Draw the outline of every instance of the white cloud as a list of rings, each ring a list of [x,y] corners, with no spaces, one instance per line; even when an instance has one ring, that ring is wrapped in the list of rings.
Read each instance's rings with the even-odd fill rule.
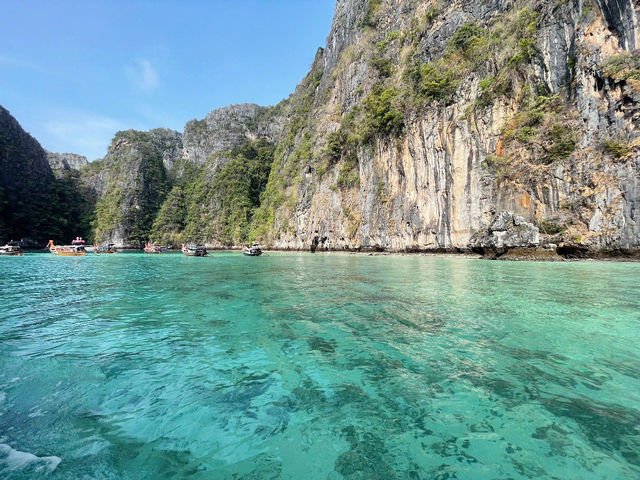
[[[135,65],[126,67],[126,75],[130,82],[139,90],[146,93],[152,92],[158,85],[158,75],[148,59],[137,59]]]
[[[72,111],[56,115],[55,119],[43,122],[44,135],[39,139],[45,148],[52,151],[61,152],[71,152],[86,155],[89,161],[103,157],[114,134],[119,130],[131,128],[118,120],[112,118],[85,112]]]

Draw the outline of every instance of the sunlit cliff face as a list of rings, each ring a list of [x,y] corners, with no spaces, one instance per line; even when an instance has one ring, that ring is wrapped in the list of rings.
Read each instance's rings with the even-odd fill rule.
[[[536,2],[431,2],[339,0],[327,44],[289,104],[294,105],[289,117],[295,128],[284,129],[288,139],[270,184],[278,185],[280,198],[266,198],[262,209],[273,213],[273,221],[266,236],[276,247],[305,248],[316,243],[318,248],[451,249],[468,248],[473,235],[487,228],[495,215],[505,211],[514,212],[539,228],[542,242],[592,249],[627,249],[639,245],[638,205],[637,112],[639,93],[637,56],[629,52],[637,46],[637,12],[631,1],[612,6],[610,2],[558,5]]]

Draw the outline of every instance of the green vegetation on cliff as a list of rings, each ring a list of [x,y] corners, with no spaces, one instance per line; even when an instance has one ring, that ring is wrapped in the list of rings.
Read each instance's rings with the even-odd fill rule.
[[[112,147],[103,161],[102,167],[108,170],[109,178],[105,193],[97,201],[94,227],[96,239],[100,242],[111,239],[114,234],[121,230],[126,242],[141,245],[148,240],[155,217],[169,189],[169,183],[162,159],[162,147],[155,132],[142,132],[129,130],[117,133],[112,143]]]
[[[23,130],[19,124],[6,109],[0,107],[0,243],[8,241],[24,239],[40,245],[51,239],[58,243],[66,242],[78,235],[88,235],[93,206],[92,199],[81,185],[76,172],[66,175],[59,179],[55,178],[49,165],[44,151],[38,142]]]
[[[155,219],[152,227],[151,238],[164,244],[177,246],[185,241],[183,234],[187,212],[187,207],[184,190],[179,186],[174,186],[167,196],[158,213]]]
[[[295,205],[296,199],[296,188],[301,179],[301,171],[308,167],[317,158],[312,148],[312,139],[316,136],[313,127],[312,113],[319,87],[323,77],[322,61],[323,49],[318,49],[312,68],[293,94],[286,101],[281,104],[281,108],[288,113],[289,120],[283,133],[283,138],[275,147],[272,164],[268,174],[268,180],[264,190],[260,196],[259,206],[254,213],[249,233],[249,239],[262,239],[273,233],[275,214],[278,209],[286,209],[291,213]]]
[[[564,162],[575,152],[578,141],[578,127],[572,113],[557,95],[552,95],[540,88],[537,93],[531,92],[523,99],[521,109],[506,123],[501,136],[503,150],[498,154],[487,156],[484,162],[485,168],[494,175],[497,181],[509,180],[518,183],[531,183],[539,180],[542,175],[548,175],[551,168]]]
[[[426,63],[414,56],[404,71],[404,77],[413,88],[408,94],[412,99],[410,106],[416,109],[435,101],[451,102],[462,80],[471,74],[482,76],[476,106],[486,106],[498,97],[510,94],[519,80],[524,78],[523,66],[529,63],[537,53],[534,44],[536,29],[537,13],[526,6],[518,10],[510,10],[491,20],[488,26],[484,27],[477,23],[469,22],[462,24],[447,41],[447,46],[442,56]],[[409,47],[415,52],[416,47],[415,43]],[[417,37],[406,35],[415,42]]]
[[[260,196],[266,184],[270,167],[273,161],[274,147],[264,141],[250,142],[231,152],[231,159],[217,170],[211,179],[207,180],[207,174],[203,173],[198,182],[192,184],[188,194],[190,198],[186,221],[185,234],[188,239],[210,239],[229,245],[245,243],[249,234],[249,227],[254,211],[258,207]]]
[[[264,140],[250,141],[228,153],[229,159],[220,166],[214,165],[215,157],[203,166],[193,167],[178,180],[162,205],[155,219],[151,233],[151,239],[175,246],[185,242],[213,242],[229,245],[245,243],[249,236],[249,229],[254,211],[258,207],[261,194],[265,187],[274,155],[274,146]]]
[[[620,136],[616,138],[607,138],[602,141],[601,147],[605,153],[610,155],[617,160],[625,159],[632,151],[632,146],[630,142],[626,139]]]
[[[369,0],[368,3],[367,8],[364,19],[362,21],[362,25],[369,27],[374,27],[376,24],[376,18],[377,14],[380,9],[381,5],[381,0]]]
[[[613,55],[606,59],[601,66],[603,75],[612,78],[616,81],[635,81],[636,88],[640,82],[640,51],[635,51],[633,52],[625,52]]]

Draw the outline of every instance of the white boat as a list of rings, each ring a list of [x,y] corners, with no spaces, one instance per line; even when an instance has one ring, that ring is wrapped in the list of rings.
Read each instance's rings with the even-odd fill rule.
[[[93,247],[93,252],[97,254],[112,254],[117,252],[116,248],[115,250],[115,245],[111,243],[105,245],[101,245],[97,246],[94,242]]]
[[[247,256],[258,256],[262,255],[263,252],[259,244],[255,243],[250,246],[247,246],[243,248],[242,253]]]
[[[0,246],[0,256],[21,256],[23,253],[21,248],[18,242],[9,242],[4,246]]]
[[[205,246],[192,244],[182,244],[182,251],[185,255],[190,256],[194,256],[203,257],[208,255],[208,253]]]

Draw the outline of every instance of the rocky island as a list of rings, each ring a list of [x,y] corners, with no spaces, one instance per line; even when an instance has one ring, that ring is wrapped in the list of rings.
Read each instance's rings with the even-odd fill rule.
[[[191,240],[222,249],[256,240],[273,249],[308,250],[478,252],[496,256],[528,250],[569,257],[638,255],[640,244],[640,70],[638,6],[630,0],[590,0],[575,2],[457,0],[450,2],[436,1],[338,0],[325,48],[318,49],[309,72],[289,97],[275,106],[233,105],[212,111],[204,119],[188,121],[182,132],[159,128],[148,131],[118,131],[103,159],[90,162],[77,155],[46,152],[5,109],[0,109],[0,239],[25,238],[35,243],[79,235],[121,247],[138,247],[148,239],[176,245]]]

